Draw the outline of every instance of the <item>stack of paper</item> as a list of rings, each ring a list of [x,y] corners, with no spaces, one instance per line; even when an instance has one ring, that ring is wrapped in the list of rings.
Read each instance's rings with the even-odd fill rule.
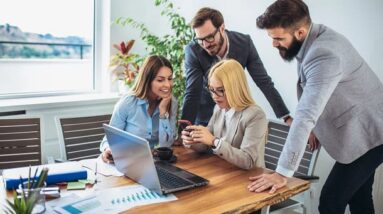
[[[110,164],[103,162],[103,161],[100,156],[96,159],[88,159],[80,160],[79,162],[82,166],[87,168],[95,172],[96,170],[96,165],[97,167],[97,173],[106,176],[123,176],[123,173],[119,172],[116,168],[114,164]]]

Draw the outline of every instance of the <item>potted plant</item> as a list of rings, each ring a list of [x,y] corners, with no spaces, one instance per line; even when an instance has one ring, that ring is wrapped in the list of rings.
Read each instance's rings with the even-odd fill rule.
[[[162,6],[161,15],[168,17],[171,27],[172,33],[160,37],[150,32],[148,28],[142,23],[140,23],[131,18],[120,17],[115,20],[115,23],[124,26],[128,25],[138,29],[141,32],[140,37],[146,44],[146,49],[150,55],[161,55],[169,59],[173,67],[174,73],[173,84],[173,94],[178,100],[179,109],[181,109],[185,87],[184,66],[183,68],[184,58],[184,46],[188,44],[193,38],[193,29],[186,23],[185,18],[179,15],[174,8],[173,3],[168,0],[155,0],[155,6]]]
[[[29,175],[27,180],[28,181],[24,182],[20,175],[20,190],[18,195],[17,191],[14,191],[13,196],[13,203],[8,200],[6,205],[4,206],[3,211],[6,213],[14,214],[12,213],[20,214],[43,213],[45,210],[45,195],[41,195],[41,189],[44,185],[48,172],[49,168],[43,168],[38,178],[36,176],[38,170],[37,168],[35,172],[34,177],[31,177],[31,170],[29,170]],[[36,205],[40,203],[44,203],[44,204],[40,204],[41,208]]]
[[[124,41],[119,44],[113,44],[113,47],[119,51],[111,57],[110,65],[114,76],[116,80],[119,80],[122,84],[122,86],[126,85],[130,88],[133,85],[139,69],[138,63],[143,60],[139,55],[130,53],[135,41],[136,40],[130,40],[125,43]]]

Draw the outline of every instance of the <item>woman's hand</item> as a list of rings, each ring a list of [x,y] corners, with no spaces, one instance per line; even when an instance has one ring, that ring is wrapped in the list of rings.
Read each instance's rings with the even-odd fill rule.
[[[191,138],[190,134],[192,130],[189,128],[187,128],[191,126],[189,126],[187,127],[183,130],[182,129],[181,135],[182,143],[186,146],[196,143],[198,142],[194,142],[192,136]]]
[[[172,98],[172,96],[168,96],[170,97],[162,98],[159,104],[159,107],[160,115],[164,115],[167,111],[168,113],[169,106],[171,102]]]
[[[109,147],[107,148],[103,151],[101,156],[103,161],[106,163],[111,163],[115,162],[113,161],[111,149]]]
[[[209,146],[214,146],[214,142],[215,138],[210,132],[208,128],[200,125],[196,126],[192,125],[194,126],[188,126],[187,129],[191,129],[190,136],[194,142],[197,142],[202,143]]]

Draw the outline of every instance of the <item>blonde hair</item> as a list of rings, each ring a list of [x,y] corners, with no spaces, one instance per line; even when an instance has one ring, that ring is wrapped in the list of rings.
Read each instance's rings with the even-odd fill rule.
[[[213,77],[222,82],[225,92],[226,97],[231,108],[233,108],[236,110],[242,110],[251,105],[255,105],[255,102],[251,96],[250,90],[247,82],[243,67],[240,63],[232,59],[227,60],[223,60],[214,65],[210,70],[209,75],[209,85],[210,83],[210,79]]]

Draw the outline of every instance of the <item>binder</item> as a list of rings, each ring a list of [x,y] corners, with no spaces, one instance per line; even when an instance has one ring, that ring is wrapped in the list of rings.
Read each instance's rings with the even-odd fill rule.
[[[81,166],[81,164],[77,162],[66,162],[62,163],[48,164],[43,165],[27,167],[23,167],[8,169],[3,170],[3,178],[6,190],[17,189],[20,183],[28,180],[29,168],[31,168],[31,178],[32,180],[36,169],[39,169],[36,176],[36,180],[37,180],[41,170],[45,167],[49,168],[47,177],[45,181],[48,185],[57,183],[64,182],[76,181],[80,179],[87,179],[87,170]],[[22,179],[19,179],[21,175]]]

